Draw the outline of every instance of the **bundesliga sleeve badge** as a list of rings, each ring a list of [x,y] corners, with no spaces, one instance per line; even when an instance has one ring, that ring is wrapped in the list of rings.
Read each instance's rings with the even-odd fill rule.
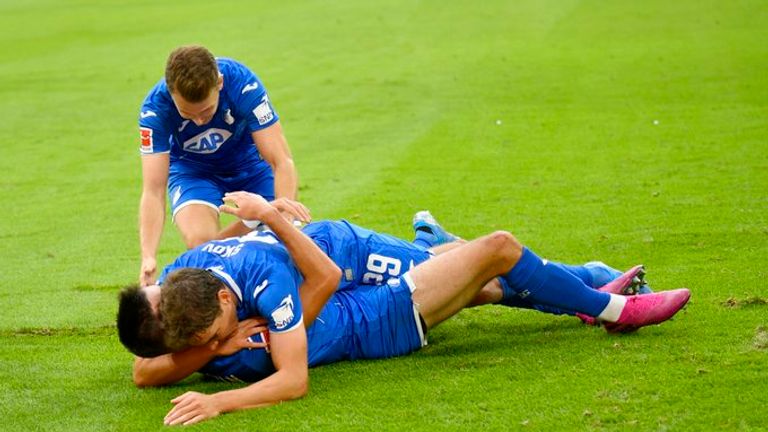
[[[153,130],[150,128],[140,127],[140,138],[141,144],[140,149],[142,153],[153,153]]]
[[[265,96],[263,100],[252,112],[258,121],[259,125],[263,125],[268,123],[274,118],[274,114],[270,105],[267,97]]]

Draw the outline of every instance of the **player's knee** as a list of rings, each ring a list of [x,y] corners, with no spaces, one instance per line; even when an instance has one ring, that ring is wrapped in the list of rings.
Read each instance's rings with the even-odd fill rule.
[[[489,235],[489,237],[493,250],[497,253],[500,258],[513,264],[521,257],[523,246],[512,234],[506,231],[497,231]]]
[[[202,233],[191,233],[183,236],[186,245],[188,249],[191,249],[213,239],[214,239],[215,235],[210,235]]]

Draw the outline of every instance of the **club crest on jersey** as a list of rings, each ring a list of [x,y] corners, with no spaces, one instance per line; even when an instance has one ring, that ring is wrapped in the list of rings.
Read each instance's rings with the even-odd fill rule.
[[[224,116],[224,120],[228,125],[232,125],[235,121],[234,117],[232,116],[231,111],[230,109],[227,109]]]
[[[294,305],[291,294],[284,298],[280,304],[280,306],[271,313],[272,320],[275,322],[275,325],[278,330],[281,330],[285,328],[290,324],[294,317]]]
[[[232,134],[231,132],[224,129],[211,128],[185,141],[182,146],[185,151],[202,154],[208,154],[216,152],[226,141]]]
[[[258,121],[259,125],[263,125],[269,122],[274,118],[274,114],[271,107],[267,96],[264,96],[261,103],[255,108],[252,112]]]
[[[140,136],[141,144],[140,148],[141,152],[146,153],[151,153],[153,150],[153,130],[150,128],[140,127]]]

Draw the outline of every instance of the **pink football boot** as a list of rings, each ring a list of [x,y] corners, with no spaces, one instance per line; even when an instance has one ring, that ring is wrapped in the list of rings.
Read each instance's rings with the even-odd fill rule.
[[[643,265],[637,265],[632,268],[617,278],[603,286],[597,289],[598,291],[622,295],[635,295],[644,283],[644,277],[646,273]],[[592,326],[597,326],[601,323],[594,317],[580,313],[575,314],[584,324]]]
[[[627,301],[617,322],[603,322],[604,326],[609,333],[626,333],[634,331],[641,327],[649,325],[661,323],[669,319],[685,306],[689,300],[691,295],[690,291],[686,288],[672,290],[626,297]]]
[[[646,273],[643,265],[637,265],[632,268],[617,278],[603,286],[597,289],[598,291],[622,295],[633,295],[637,293],[644,282],[644,278]]]

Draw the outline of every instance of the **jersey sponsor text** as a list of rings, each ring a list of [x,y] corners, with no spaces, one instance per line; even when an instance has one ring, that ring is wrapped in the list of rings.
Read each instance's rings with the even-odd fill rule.
[[[232,134],[230,131],[223,129],[211,128],[185,141],[182,146],[185,151],[202,154],[208,154],[216,152],[226,141]]]

